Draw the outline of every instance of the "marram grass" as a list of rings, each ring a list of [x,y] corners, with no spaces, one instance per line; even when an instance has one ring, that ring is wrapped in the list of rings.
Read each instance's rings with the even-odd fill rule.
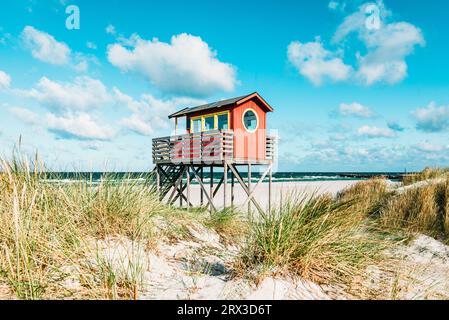
[[[10,160],[0,159],[0,284],[6,284],[19,299],[69,298],[136,299],[142,283],[142,266],[138,260],[132,262],[126,275],[117,273],[110,262],[92,254],[92,243],[118,237],[138,243],[148,251],[160,241],[189,240],[189,223],[199,223],[217,231],[223,242],[237,245],[241,251],[234,264],[235,274],[256,273],[256,278],[272,272],[296,274],[319,283],[348,281],[370,264],[377,264],[382,258],[382,251],[396,242],[382,235],[385,230],[427,233],[435,237],[449,237],[449,180],[398,194],[390,191],[384,179],[375,179],[363,182],[341,193],[337,197],[293,195],[268,215],[251,219],[229,208],[209,215],[204,209],[186,211],[167,206],[160,202],[147,183],[126,177],[106,176],[97,184],[81,176],[73,182],[64,184],[49,182],[45,167],[36,156],[31,160],[17,155]],[[72,292],[60,284],[64,276],[76,271],[81,287]]]
[[[327,195],[316,197],[297,194],[292,196],[276,210],[265,217],[252,221],[251,229],[252,233],[240,259],[239,267],[247,270],[252,268],[261,269],[266,272],[292,273],[297,274],[307,279],[321,283],[326,283],[337,279],[342,280],[353,276],[369,263],[373,263],[379,256],[380,251],[385,249],[386,242],[379,237],[375,237],[367,230],[369,223],[359,210],[355,209],[353,201],[337,201]]]

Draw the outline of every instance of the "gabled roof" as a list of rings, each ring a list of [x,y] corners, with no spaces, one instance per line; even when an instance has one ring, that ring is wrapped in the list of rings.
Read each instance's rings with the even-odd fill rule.
[[[267,112],[272,112],[274,109],[256,92],[250,94],[233,98],[228,99],[214,102],[194,107],[185,108],[172,114],[167,117],[170,118],[176,118],[186,116],[193,113],[209,110],[222,108],[223,107],[234,105],[238,105],[254,98],[258,99],[263,107],[265,108]]]

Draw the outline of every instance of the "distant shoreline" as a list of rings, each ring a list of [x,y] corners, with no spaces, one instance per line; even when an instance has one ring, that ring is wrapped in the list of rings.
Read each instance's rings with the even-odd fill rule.
[[[339,181],[362,180],[382,176],[389,180],[396,181],[401,181],[405,173],[395,172],[274,172],[272,179],[273,183],[299,182],[330,181]],[[103,179],[123,179],[140,180],[144,181],[149,176],[150,172],[49,172],[48,177],[49,181],[67,182],[79,180],[90,180],[93,182],[97,182]],[[210,183],[210,173],[206,169],[204,172],[204,183]],[[220,181],[222,173],[216,171],[213,178],[215,184]],[[252,177],[252,181],[257,182],[261,175],[257,172],[253,172]],[[247,179],[247,172],[241,172],[242,178]],[[268,182],[268,177],[266,177],[263,182]],[[191,182],[195,185],[195,180]]]

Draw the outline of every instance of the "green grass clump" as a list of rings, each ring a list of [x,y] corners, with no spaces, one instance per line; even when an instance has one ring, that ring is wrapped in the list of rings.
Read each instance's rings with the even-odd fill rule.
[[[268,272],[277,271],[298,274],[307,279],[319,282],[327,282],[338,277],[340,279],[352,276],[377,257],[384,244],[379,238],[366,236],[366,219],[358,210],[354,210],[351,202],[341,201],[336,201],[329,196],[309,197],[302,195],[297,195],[292,197],[279,208],[270,214],[252,222],[251,227],[251,236],[239,262],[243,269],[261,268]]]
[[[449,178],[442,182],[434,183],[410,189],[395,195],[391,197],[380,210],[380,223],[386,227],[400,229],[413,233],[422,233],[447,242],[449,238]]]
[[[448,176],[449,172],[449,168],[436,168],[426,167],[424,170],[418,173],[408,174],[404,176],[402,181],[404,185],[408,185],[421,181],[438,178],[443,178]]]
[[[120,178],[112,176],[106,177],[97,184],[81,178],[76,182],[65,184],[49,183],[44,166],[36,159],[30,160],[17,155],[11,160],[0,159],[0,277],[10,285],[18,297],[24,299],[34,299],[56,297],[64,292],[58,281],[61,275],[61,268],[69,266],[78,266],[81,273],[80,278],[90,279],[89,271],[80,262],[86,258],[86,250],[89,246],[89,241],[108,237],[121,236],[150,245],[154,241],[151,218],[155,215],[162,215],[174,211],[159,202],[155,196],[148,191],[148,186],[128,177]],[[90,281],[86,285],[86,297],[106,298],[110,296],[102,284]],[[118,289],[117,297],[133,297],[133,293],[127,289],[136,285],[128,285]]]
[[[341,201],[351,201],[353,210],[357,210],[368,216],[377,215],[380,209],[384,204],[389,195],[387,188],[387,182],[385,178],[377,177],[365,181],[361,181],[337,194],[337,198]]]

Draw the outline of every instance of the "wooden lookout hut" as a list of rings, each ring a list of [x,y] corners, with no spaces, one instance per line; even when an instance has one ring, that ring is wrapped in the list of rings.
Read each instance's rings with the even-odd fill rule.
[[[162,200],[168,196],[167,200],[170,205],[179,199],[181,206],[184,200],[188,208],[192,205],[190,199],[190,184],[194,178],[200,186],[201,198],[201,206],[206,199],[211,210],[216,210],[213,200],[219,189],[223,186],[224,208],[229,205],[228,198],[230,194],[230,204],[234,207],[234,184],[236,179],[247,195],[247,199],[243,205],[251,208],[250,201],[262,214],[264,210],[253,197],[258,187],[268,174],[269,177],[269,203],[268,210],[271,210],[271,193],[272,171],[274,156],[275,138],[267,134],[267,113],[273,112],[273,108],[256,92],[247,95],[183,109],[170,115],[169,118],[175,120],[175,135],[153,139],[152,150],[156,176],[156,186]],[[267,166],[257,183],[253,186],[251,182],[252,168],[256,165]],[[185,134],[177,134],[178,128],[178,120],[181,116],[186,118]],[[204,169],[210,169],[210,176],[209,189],[204,180]],[[214,169],[216,170],[215,175],[223,173],[217,185],[213,185]],[[241,167],[247,168],[247,179],[243,178],[240,172]],[[227,191],[230,177],[231,192]]]

